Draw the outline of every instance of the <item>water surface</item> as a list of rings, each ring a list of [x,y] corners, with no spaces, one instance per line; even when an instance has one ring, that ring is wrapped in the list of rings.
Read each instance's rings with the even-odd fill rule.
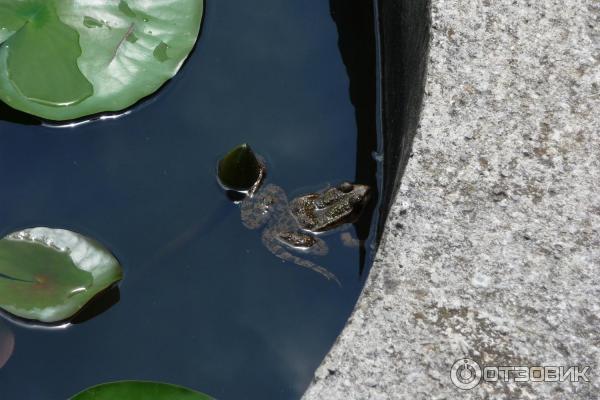
[[[268,161],[268,180],[281,186],[292,196],[346,180],[375,184],[377,168],[371,157],[376,135],[374,98],[360,99],[375,77],[359,80],[364,59],[356,60],[346,31],[348,18],[332,19],[332,10],[344,11],[343,3],[318,0],[262,1],[221,0],[208,2],[201,39],[186,66],[158,95],[136,107],[130,115],[114,120],[100,121],[67,129],[25,124],[32,120],[0,110],[0,179],[3,183],[0,231],[2,235],[34,225],[70,229],[95,238],[112,250],[126,269],[119,302],[96,318],[63,330],[43,330],[11,326],[17,341],[13,357],[0,372],[0,398],[8,400],[63,400],[89,386],[113,380],[136,379],[164,381],[204,391],[220,399],[298,399],[311,380],[313,373],[345,324],[365,280],[364,266],[370,262],[373,226],[370,211],[360,223],[358,235],[367,240],[365,250],[343,247],[338,235],[329,236],[330,254],[318,260],[342,281],[341,288],[316,273],[278,260],[261,245],[259,232],[247,230],[241,225],[238,206],[226,200],[214,177],[217,158],[239,143],[248,142]]]

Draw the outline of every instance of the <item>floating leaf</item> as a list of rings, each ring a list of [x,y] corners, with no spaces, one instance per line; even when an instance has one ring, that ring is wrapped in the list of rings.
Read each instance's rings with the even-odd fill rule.
[[[71,400],[173,400],[214,400],[210,396],[178,386],[153,382],[131,381],[118,382],[105,384],[93,387],[73,397]]]
[[[264,175],[264,167],[258,159],[256,155],[248,144],[242,144],[231,151],[222,159],[218,163],[218,180],[225,189],[244,192],[249,191],[259,185]]]
[[[0,369],[3,368],[11,357],[13,353],[15,345],[15,340],[14,335],[10,329],[0,320]]]
[[[176,74],[194,46],[199,32],[203,13],[203,0],[165,0],[157,1],[135,0],[0,0],[0,99],[14,108],[50,120],[68,120],[102,112],[123,110],[159,89],[165,82]]]
[[[18,317],[30,320],[35,320],[45,323],[54,323],[71,318],[85,305],[97,295],[112,286],[122,278],[122,270],[116,258],[96,241],[70,231],[46,228],[33,228],[14,233],[0,240],[0,308]]]

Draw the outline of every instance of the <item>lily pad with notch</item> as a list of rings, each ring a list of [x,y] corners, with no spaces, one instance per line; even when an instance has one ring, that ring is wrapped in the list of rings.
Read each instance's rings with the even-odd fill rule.
[[[32,228],[10,234],[0,241],[0,308],[12,315],[22,319],[52,324],[68,320],[77,314],[87,304],[122,279],[122,269],[116,258],[103,246],[94,240],[73,232],[65,230],[45,228]]]
[[[0,0],[0,99],[15,109],[49,120],[64,121],[104,112],[113,112],[125,109],[153,93],[177,73],[195,45],[200,29],[204,7],[204,0],[163,0],[157,3],[140,0],[109,0],[101,2],[89,0]]]

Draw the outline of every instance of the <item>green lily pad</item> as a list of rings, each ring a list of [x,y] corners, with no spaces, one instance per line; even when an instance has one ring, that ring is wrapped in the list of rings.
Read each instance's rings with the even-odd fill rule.
[[[131,381],[118,382],[105,384],[93,387],[71,398],[71,400],[173,400],[214,400],[210,396],[178,386],[153,382]]]
[[[72,317],[97,295],[110,287],[122,279],[122,269],[114,256],[96,241],[70,231],[46,228],[33,228],[10,234],[0,241],[0,308],[15,316],[44,323],[54,323],[67,320]]]
[[[119,111],[126,108],[159,89],[164,83],[176,74],[193,48],[199,33],[205,0],[164,0],[158,1],[136,0],[0,0],[0,99],[14,108],[50,120],[65,121],[103,112]]]
[[[218,179],[220,184],[226,189],[241,192],[251,192],[260,185],[264,177],[265,172],[265,168],[249,145],[243,144],[233,149],[218,162]]]

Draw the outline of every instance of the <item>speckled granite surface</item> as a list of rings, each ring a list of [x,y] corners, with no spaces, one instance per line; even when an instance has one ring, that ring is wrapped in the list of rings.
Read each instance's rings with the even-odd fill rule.
[[[432,0],[433,33],[424,109],[420,128],[398,198],[393,209],[376,263],[355,313],[306,394],[305,399],[530,399],[598,399],[600,395],[600,6],[599,0]],[[487,365],[591,365],[590,383],[561,383],[513,382],[483,383],[468,392],[459,390],[450,382],[450,369],[455,360],[467,356]]]

